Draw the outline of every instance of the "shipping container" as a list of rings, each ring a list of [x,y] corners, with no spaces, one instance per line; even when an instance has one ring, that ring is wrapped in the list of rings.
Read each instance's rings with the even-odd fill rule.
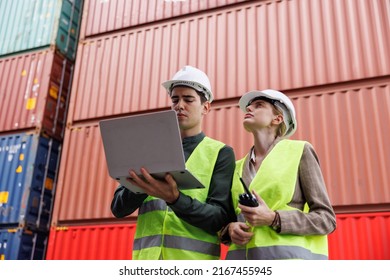
[[[87,124],[84,126],[68,128],[66,130],[60,165],[56,196],[53,210],[52,223],[53,226],[75,224],[106,222],[117,219],[112,215],[110,208],[112,198],[118,183],[109,176],[98,123],[94,122],[93,124]],[[131,216],[137,216],[136,212]]]
[[[39,48],[43,48],[51,46],[57,49],[69,59],[74,60],[76,56],[76,52],[80,27],[83,0],[19,0],[17,1],[0,1],[0,56],[6,56],[11,54],[23,52]]]
[[[46,259],[51,260],[130,260],[132,257],[132,249],[136,226],[135,222],[130,224],[107,224],[61,227],[53,227],[50,232],[50,236],[47,250]],[[390,236],[390,212],[379,212],[377,213],[341,214],[336,214],[337,224],[337,229],[328,236],[329,260],[390,260],[390,242],[388,236]],[[221,259],[225,259],[228,248],[226,245],[221,245]]]
[[[103,1],[85,0],[83,12],[83,21],[81,26],[80,39],[104,33],[111,32],[153,22],[203,11],[217,8],[242,2],[249,0],[146,0],[134,0],[130,1],[126,0],[109,0]]]
[[[390,127],[390,83],[388,78],[373,80],[357,81],[339,85],[289,91],[285,93],[290,96],[296,108],[298,128],[293,138],[310,141],[317,152],[330,198],[335,209],[340,212],[363,211],[390,211],[390,176],[386,170],[390,170],[390,148],[385,140]],[[109,208],[117,183],[109,177],[100,132],[97,121],[92,121],[68,128],[66,134],[53,219],[54,226],[70,223],[82,223],[88,220],[107,220],[114,219]],[[253,144],[252,135],[244,130],[242,123],[244,113],[238,109],[238,99],[213,103],[211,111],[204,119],[204,130],[206,135],[222,141],[234,148],[236,159],[242,158],[249,150]]]
[[[11,228],[7,229],[0,229],[0,260],[44,260],[47,246],[48,238],[48,232],[34,231],[29,230],[21,228]]]
[[[47,260],[132,260],[133,241],[136,229],[136,222],[124,224],[107,224],[87,225],[59,227],[55,227],[51,228],[46,257]],[[226,254],[226,246],[221,251],[225,257]]]
[[[390,129],[390,81],[389,77],[371,80],[357,81],[338,85],[288,91],[284,92],[291,98],[296,110],[298,127],[292,138],[310,141],[317,152],[331,201],[336,210],[344,212],[359,211],[390,211],[390,174],[386,171],[390,169],[390,147],[385,140]],[[233,147],[237,158],[242,158],[249,150],[253,144],[252,135],[244,130],[242,126],[243,114],[238,108],[238,100],[229,105],[226,101],[226,105],[214,109],[204,120],[204,130],[207,134],[223,141]]]
[[[200,68],[209,75],[214,95],[216,100],[235,98],[254,88],[273,88],[284,90],[310,87],[390,75],[390,2],[385,0],[361,1],[322,0],[316,1],[300,0],[290,1],[252,1],[178,18],[155,23],[88,39],[79,43],[71,102],[68,121],[72,124],[84,120],[163,108],[169,105],[167,94],[161,85],[183,66],[189,64]]]
[[[375,213],[340,214],[337,215],[337,230],[328,236],[329,252],[329,258],[333,260],[390,260],[390,212],[379,212]]]
[[[0,132],[11,131],[16,131],[30,129],[36,129],[58,140],[62,140],[66,123],[66,115],[68,108],[71,90],[71,84],[73,76],[74,63],[60,54],[50,49],[42,50],[4,58],[0,58],[0,93],[1,97],[0,108]]]
[[[50,227],[50,221],[59,164],[61,148],[61,144],[57,141],[51,138],[41,136],[34,131],[24,133],[5,135],[0,135],[0,228],[15,227],[28,228],[32,230],[48,231]]]
[[[132,260],[132,255],[133,243],[136,226],[134,222],[127,224],[105,224],[62,227],[54,227],[50,230],[50,234],[46,258],[48,260]]]

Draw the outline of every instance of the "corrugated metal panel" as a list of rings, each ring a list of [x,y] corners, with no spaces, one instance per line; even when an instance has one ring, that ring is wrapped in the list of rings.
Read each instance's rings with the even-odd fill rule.
[[[334,88],[317,90],[312,93],[303,93],[295,99],[296,108],[299,113],[297,119],[304,126],[298,129],[296,137],[303,139],[308,139],[318,148],[322,166],[325,171],[324,175],[334,205],[385,203],[390,203],[390,176],[386,170],[390,170],[390,148],[386,141],[387,133],[390,129],[390,84],[388,78],[377,83],[360,84]]]
[[[136,224],[99,224],[101,225],[61,227],[51,228],[46,258],[49,260],[96,260],[100,259],[115,260],[125,259],[129,261],[132,257],[132,248],[136,226]],[[336,214],[337,222],[337,230],[328,236],[329,255],[329,259],[334,260],[385,260],[390,259],[390,242],[388,237],[390,234],[390,212],[377,213],[343,214]],[[221,259],[225,259],[226,253],[228,248],[225,246],[221,246]]]
[[[335,260],[390,260],[390,212],[384,212],[380,213],[366,213],[337,215],[337,230],[328,236],[329,252],[329,258]]]
[[[42,0],[38,1],[24,0],[16,1],[0,1],[0,56],[11,54],[16,52],[45,47],[51,45],[58,47],[59,51],[65,55],[70,59],[74,60],[77,46],[81,16],[82,0]]]
[[[51,228],[46,258],[48,260],[132,260],[133,243],[136,227],[134,222],[129,224],[105,224],[82,226],[55,227]],[[226,256],[226,249],[223,247],[224,253]]]
[[[34,133],[22,133],[3,136],[0,137],[0,227],[18,226],[49,231],[51,214],[60,155],[60,143],[53,139],[40,136]]]
[[[390,210],[390,180],[387,170],[390,170],[390,148],[384,140],[390,128],[390,84],[387,79],[375,81],[365,81],[332,87],[328,86],[298,91],[287,92],[291,97],[297,109],[298,129],[293,138],[310,141],[317,151],[331,200],[334,206],[351,206],[357,211],[359,205],[364,208],[373,210],[384,209]],[[67,129],[53,217],[54,226],[69,223],[84,223],[92,219],[113,219],[110,209],[111,199],[117,183],[109,177],[98,124],[94,122]],[[238,99],[214,104],[210,113],[204,120],[204,130],[207,135],[222,141],[233,147],[237,158],[242,158],[250,148],[253,142],[251,135],[242,128],[243,113],[237,107]],[[382,114],[379,119],[378,112]]]
[[[83,15],[83,21],[81,29],[80,38],[83,38],[103,33],[110,32],[152,22],[211,9],[241,2],[249,0],[159,0],[134,0],[130,1],[124,0],[106,0],[104,1],[86,0]]]
[[[20,228],[10,228],[8,229],[0,229],[0,260],[44,260],[45,258],[46,247],[48,239],[48,233],[46,232],[33,231]]]
[[[390,212],[384,212],[382,213],[370,213],[348,214],[336,214],[337,225],[337,229],[328,236],[329,260],[390,260],[390,242],[388,237],[390,236]],[[222,259],[225,259],[228,248],[227,246],[223,246],[222,255]]]
[[[87,223],[91,220],[102,219],[114,219],[110,209],[111,201],[115,190],[118,185],[115,180],[109,177],[98,124],[94,124],[67,129],[62,154],[55,201],[53,210],[52,225],[56,226],[71,223]],[[133,216],[138,215],[135,212]]]
[[[63,138],[64,128],[66,124],[66,117],[71,89],[72,76],[74,68],[74,63],[51,49],[35,52],[0,59],[0,92],[1,96],[0,109],[0,132],[34,128],[38,128],[48,135],[60,140]]]
[[[297,112],[298,129],[293,138],[310,141],[317,151],[331,200],[334,206],[363,205],[371,205],[375,208],[383,203],[387,204],[387,210],[390,210],[390,177],[387,170],[390,170],[390,146],[386,144],[387,134],[390,129],[390,85],[388,77],[377,81],[365,81],[336,86],[286,92],[291,97]],[[214,110],[205,118],[205,133],[229,144],[235,149],[236,157],[240,158],[248,152],[253,142],[252,136],[242,128],[243,113],[235,105],[237,100],[228,105]]]
[[[132,255],[133,243],[136,225],[134,224],[103,224],[105,225],[82,226],[60,227],[53,227],[50,232],[46,258],[48,260],[128,260],[132,259]]]
[[[362,1],[349,1],[323,0],[319,1],[297,0],[295,1],[257,1],[229,7],[137,28],[122,32],[87,40],[79,44],[72,98],[69,114],[69,121],[73,122],[118,114],[168,107],[168,98],[160,83],[170,78],[183,64],[190,64],[200,68],[209,74],[216,100],[238,97],[244,92],[254,88],[274,88],[287,90],[387,75],[390,74],[390,22],[390,3],[384,0]]]

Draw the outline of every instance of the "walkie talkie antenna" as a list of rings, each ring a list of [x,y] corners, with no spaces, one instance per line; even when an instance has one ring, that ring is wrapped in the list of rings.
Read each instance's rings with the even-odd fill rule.
[[[251,195],[251,193],[243,180],[242,177],[239,177],[240,180],[243,186],[246,193]]]
[[[249,190],[242,178],[239,175],[239,178],[246,192],[240,195],[239,196],[239,203],[246,206],[253,207],[257,207],[259,204],[256,198],[255,197]]]

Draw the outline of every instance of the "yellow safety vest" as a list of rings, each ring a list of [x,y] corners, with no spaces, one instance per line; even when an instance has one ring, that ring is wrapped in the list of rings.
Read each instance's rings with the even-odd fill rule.
[[[208,260],[219,259],[220,255],[220,244],[217,235],[213,235],[178,218],[172,210],[167,205],[165,201],[154,197],[148,196],[144,201],[139,210],[136,232],[134,240],[133,253],[133,259],[138,260],[155,260],[159,259],[172,260]],[[186,166],[198,179],[206,187],[203,189],[182,190],[181,192],[196,199],[201,202],[205,202],[207,198],[212,175],[217,158],[220,150],[224,145],[223,143],[207,137],[205,137],[197,146],[186,162]]]
[[[305,142],[284,139],[277,144],[275,146],[263,161],[258,172],[249,186],[250,190],[255,190],[263,199],[270,209],[275,210],[299,210],[288,205],[293,196],[296,184],[300,160],[304,149]],[[254,234],[250,242],[244,246],[240,246],[232,243],[227,254],[226,259],[269,259],[328,259],[328,247],[326,235],[316,235],[306,236],[287,234],[279,234],[268,226],[257,226],[251,228]],[[235,209],[238,216],[241,209],[237,208],[239,194],[244,192],[237,173],[242,176],[244,163],[247,156],[236,162],[236,171],[233,179],[232,194]],[[308,211],[308,207],[305,207],[304,213]]]

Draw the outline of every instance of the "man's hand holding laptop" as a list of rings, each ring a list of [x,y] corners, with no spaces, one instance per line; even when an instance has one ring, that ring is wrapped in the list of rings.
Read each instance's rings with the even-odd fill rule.
[[[129,171],[130,178],[128,180],[133,184],[144,190],[148,195],[156,197],[161,199],[169,203],[173,203],[176,201],[180,194],[175,180],[174,179],[171,174],[167,173],[164,178],[166,180],[161,180],[153,178],[146,168],[141,168],[140,172],[144,178],[139,177],[133,169]]]

